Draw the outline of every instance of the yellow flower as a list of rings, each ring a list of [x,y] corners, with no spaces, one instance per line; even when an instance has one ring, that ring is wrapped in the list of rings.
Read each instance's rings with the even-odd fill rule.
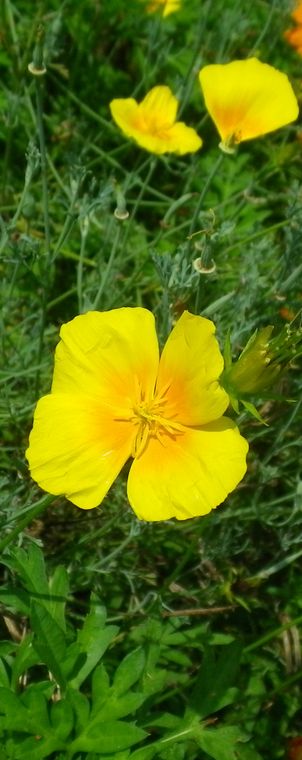
[[[298,115],[298,104],[290,83],[286,75],[273,67],[254,58],[223,64],[208,65],[199,71],[199,77],[204,96],[206,106],[216,126],[221,138],[220,148],[227,152],[233,152],[237,143],[260,136],[277,129],[295,120]]]
[[[215,326],[210,320],[184,312],[169,336],[160,359],[153,314],[144,308],[121,308],[106,312],[90,312],[79,316],[61,327],[61,340],[56,349],[54,373],[51,393],[41,398],[36,408],[27,456],[32,477],[44,490],[56,495],[64,494],[74,504],[84,509],[96,507],[102,500],[128,458],[134,457],[128,479],[128,496],[130,504],[139,518],[150,521],[165,520],[174,517],[181,520],[207,513],[222,502],[243,477],[246,469],[245,459],[248,446],[232,420],[222,416],[229,403],[227,392],[217,383],[223,368],[223,360],[214,334]]]
[[[127,136],[133,138],[140,146],[153,153],[158,154],[173,152],[182,155],[189,152],[195,152],[201,147],[202,141],[194,129],[187,126],[182,122],[176,122],[178,102],[168,86],[155,86],[139,104],[134,98],[120,99],[114,99],[110,104],[110,108],[113,119]]]
[[[178,11],[181,7],[181,0],[151,0],[146,9],[148,13],[152,13],[161,10],[163,18],[176,11]]]

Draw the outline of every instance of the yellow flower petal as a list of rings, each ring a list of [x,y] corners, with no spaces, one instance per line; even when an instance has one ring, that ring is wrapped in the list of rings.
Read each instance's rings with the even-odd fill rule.
[[[295,120],[298,115],[298,104],[292,88],[287,76],[268,64],[263,63],[254,57],[249,59],[220,65],[216,64],[204,67],[199,74],[200,83],[203,91],[206,106],[222,139],[221,149],[228,150],[241,141],[248,140],[275,130]]]
[[[168,86],[158,86],[151,89],[142,102],[138,104],[133,98],[123,99],[114,99],[110,104],[110,108],[113,119],[127,136],[132,138],[142,147],[151,152],[159,155],[170,152],[174,152],[182,155],[189,152],[195,152],[201,147],[202,141],[193,128],[188,127],[182,122],[176,122],[178,102]]]
[[[134,429],[130,422],[120,422],[115,419],[111,410],[87,396],[55,393],[45,396],[38,402],[34,417],[34,423],[26,455],[28,459],[32,477],[44,490],[55,495],[65,495],[72,503],[84,509],[94,508],[100,503],[131,453],[134,436]]]
[[[155,132],[167,129],[173,125],[176,119],[178,104],[177,98],[173,94],[168,86],[161,85],[153,87],[141,102],[138,107],[139,113],[143,122],[144,120],[147,128]]]
[[[151,395],[154,389],[158,369],[159,353],[154,318],[150,311],[139,307],[117,309],[105,312],[90,312],[76,317],[70,322],[62,326],[60,333],[61,340],[57,347],[55,355],[55,366],[51,393],[81,393],[104,401],[117,411],[119,408],[122,416],[124,406],[129,413],[129,406],[137,396],[138,386],[142,387],[147,396]]]
[[[210,320],[184,312],[173,329],[163,350],[160,362],[157,385],[157,389],[159,393],[167,388],[165,395],[165,415],[184,425],[202,425],[221,416],[228,406],[229,402],[228,396],[224,389],[219,385],[218,380],[223,370],[224,363],[215,334],[215,326]]]
[[[132,464],[128,479],[128,494],[129,502],[139,518],[150,521],[164,520],[174,517],[181,520],[205,514],[223,502],[226,497],[237,485],[246,471],[246,455],[248,448],[247,442],[240,435],[234,423],[227,418],[223,417],[197,430],[188,429],[185,433],[163,436],[160,441],[152,437],[145,450]]]
[[[146,9],[148,13],[152,13],[161,10],[163,17],[166,17],[172,13],[180,9],[181,5],[181,0],[153,0],[148,4]]]

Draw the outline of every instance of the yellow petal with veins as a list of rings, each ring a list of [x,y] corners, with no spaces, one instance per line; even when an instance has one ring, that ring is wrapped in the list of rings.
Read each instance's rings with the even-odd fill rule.
[[[182,315],[173,329],[164,347],[160,361],[157,385],[158,393],[166,388],[165,399],[165,416],[182,424],[191,426],[202,425],[221,416],[229,405],[229,398],[226,392],[219,384],[218,380],[223,370],[224,363],[215,334],[215,326],[212,321],[202,317],[193,315],[186,311]]]
[[[221,503],[237,485],[245,473],[246,467],[247,442],[241,437],[235,424],[227,418],[223,417],[197,430],[188,429],[185,433],[163,434],[160,439],[151,437],[145,450],[132,464],[128,479],[128,494],[129,502],[139,518],[148,521],[166,520],[175,517],[182,520],[206,514]]]

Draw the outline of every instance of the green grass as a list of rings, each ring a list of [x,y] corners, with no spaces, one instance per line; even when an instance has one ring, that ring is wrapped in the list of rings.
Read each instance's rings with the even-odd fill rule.
[[[281,329],[284,324],[284,308],[298,314],[301,307],[302,189],[301,136],[298,123],[240,146],[236,156],[219,156],[217,132],[206,113],[196,75],[202,65],[255,55],[288,73],[298,97],[301,98],[301,58],[285,44],[283,33],[289,25],[291,5],[284,0],[256,0],[252,5],[234,0],[184,2],[184,11],[165,20],[146,14],[140,2],[2,2],[1,16],[0,142],[1,160],[0,214],[0,392],[1,539],[8,545],[3,549],[2,589],[10,587],[20,596],[7,602],[0,592],[4,612],[22,627],[27,616],[19,604],[26,582],[24,571],[17,572],[13,559],[17,546],[42,548],[48,574],[63,564],[69,576],[67,614],[70,641],[88,613],[91,592],[107,607],[108,622],[120,625],[120,631],[106,655],[106,666],[112,677],[121,658],[140,644],[150,652],[161,640],[157,656],[165,676],[138,712],[138,722],[157,740],[163,729],[155,722],[168,713],[182,717],[201,664],[235,639],[242,647],[240,671],[234,676],[237,694],[218,712],[217,705],[206,714],[214,728],[235,726],[250,740],[227,759],[287,758],[287,741],[302,732],[299,682],[302,674],[295,638],[302,624],[301,550],[302,535],[301,443],[301,358],[295,360],[270,397],[258,400],[258,408],[269,424],[264,426],[244,412],[238,418],[241,431],[250,442],[248,474],[226,503],[208,516],[183,522],[145,523],[137,521],[126,500],[127,465],[100,508],[86,514],[61,498],[53,499],[26,530],[27,508],[44,496],[30,478],[24,454],[38,397],[50,390],[54,352],[60,325],[89,308],[104,309],[141,305],[154,311],[161,343],[184,308],[214,319],[221,347],[230,331],[234,358],[255,329],[270,323]],[[110,119],[108,103],[114,97],[142,97],[155,84],[168,84],[181,100],[181,118],[196,128],[205,141],[202,151],[194,155],[154,157],[126,140]],[[155,758],[226,758],[218,746],[216,756],[189,739],[159,748]],[[29,73],[39,23],[45,30],[46,76],[38,80]],[[12,666],[1,643],[12,639],[4,621],[1,629],[0,656],[3,650],[1,673]],[[215,271],[201,275],[192,263],[201,256],[216,263]],[[120,222],[113,214],[121,191],[130,217]],[[41,665],[29,666],[29,684],[47,680]],[[16,756],[3,733],[4,760]],[[98,753],[79,751],[76,760],[101,757]],[[41,133],[45,134],[45,167],[41,159]],[[203,612],[210,607],[223,608],[215,613]],[[67,753],[44,755],[67,759]]]

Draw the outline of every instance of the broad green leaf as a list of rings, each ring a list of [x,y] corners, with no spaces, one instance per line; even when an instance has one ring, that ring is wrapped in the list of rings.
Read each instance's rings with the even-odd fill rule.
[[[98,713],[100,708],[107,700],[111,691],[109,677],[107,672],[102,662],[95,670],[92,676],[92,715]]]
[[[205,653],[203,661],[196,680],[194,688],[189,701],[190,708],[194,710],[202,718],[216,712],[234,701],[237,692],[231,688],[239,668],[241,648],[237,642],[234,642],[220,650],[218,657],[215,659],[212,648],[208,648]]]
[[[62,749],[66,749],[65,744],[57,739],[56,737],[50,736],[45,738],[37,736],[38,737],[27,737],[18,747],[14,748],[14,754],[9,757],[14,757],[14,760],[42,760],[51,756],[58,757],[57,752]]]
[[[57,566],[49,582],[49,586],[51,597],[49,605],[49,609],[50,613],[62,630],[66,633],[65,607],[67,598],[69,591],[69,581],[68,574],[64,566]]]
[[[79,670],[76,676],[70,680],[70,684],[72,688],[78,688],[96,666],[114,637],[115,637],[118,631],[117,626],[110,625],[105,627],[106,614],[104,608],[98,604],[94,597],[92,600],[94,603],[89,614],[86,618],[82,629],[78,634],[77,642],[82,653],[86,655],[86,659],[83,665]]]
[[[140,749],[136,750],[130,754],[130,760],[153,760],[151,759],[157,756],[158,758],[158,742],[155,742],[153,745],[147,746]]]
[[[242,742],[246,741],[246,737],[239,728],[230,726],[213,729],[206,729],[200,728],[198,732],[196,732],[195,737],[198,746],[215,760],[238,760],[238,756],[237,752],[238,748],[238,742]]]
[[[120,721],[109,721],[105,723],[101,723],[96,720],[86,727],[88,728],[69,746],[73,752],[81,752],[100,751],[104,754],[118,752],[129,748],[146,737],[147,733],[133,723],[128,723]]]
[[[0,687],[2,687],[9,688],[10,684],[10,681],[7,668],[4,661],[0,658]]]
[[[5,727],[9,730],[31,733],[31,728],[29,725],[28,716],[28,712],[19,699],[11,690],[4,688],[0,688],[0,714],[5,715]]]
[[[143,694],[135,692],[129,692],[118,697],[113,691],[101,706],[99,710],[93,709],[93,716],[97,715],[98,719],[103,722],[110,720],[117,720],[134,712],[142,705],[146,698]]]
[[[0,600],[6,608],[23,615],[29,616],[30,606],[30,597],[27,591],[23,589],[17,589],[9,585],[0,588]]]
[[[90,713],[90,703],[87,697],[79,691],[75,690],[71,688],[68,688],[66,694],[66,698],[70,703],[72,707],[74,713],[75,721],[75,730],[76,734],[82,733],[89,721]]]
[[[184,720],[178,716],[174,715],[170,713],[163,713],[156,718],[155,718],[150,721],[148,719],[148,727],[154,726],[157,727],[165,728],[170,730],[174,730],[179,727]]]
[[[118,695],[122,694],[129,690],[133,684],[137,682],[143,671],[145,663],[145,656],[142,647],[139,647],[127,655],[118,666],[115,673],[113,684],[113,690]]]
[[[44,599],[46,606],[49,598],[49,590],[45,567],[44,557],[40,548],[32,542],[28,547],[27,551],[21,548],[16,548],[11,552],[9,556],[4,556],[2,560],[8,567],[19,574],[22,583],[28,591],[35,594],[37,598]]]
[[[17,652],[12,664],[12,670],[11,685],[12,689],[17,691],[20,677],[31,667],[39,662],[39,656],[32,646],[33,634],[27,634],[18,646]]]
[[[63,690],[66,684],[62,669],[61,664],[64,659],[66,648],[65,636],[62,630],[51,616],[47,609],[43,605],[36,601],[32,601],[31,622],[32,628],[35,634],[33,643],[34,648],[53,675]]]
[[[35,684],[34,684],[22,694],[21,701],[28,711],[30,718],[30,723],[32,727],[32,731],[37,735],[42,734],[49,733],[50,726],[48,714],[48,708],[47,701],[39,689],[35,689]]]
[[[259,753],[253,748],[248,745],[244,744],[242,744],[236,748],[236,760],[263,760],[263,757],[259,755]]]
[[[58,738],[64,740],[68,738],[72,731],[74,724],[74,716],[71,704],[65,699],[61,699],[61,700],[53,703],[51,707],[50,717],[52,726],[55,733]]]

